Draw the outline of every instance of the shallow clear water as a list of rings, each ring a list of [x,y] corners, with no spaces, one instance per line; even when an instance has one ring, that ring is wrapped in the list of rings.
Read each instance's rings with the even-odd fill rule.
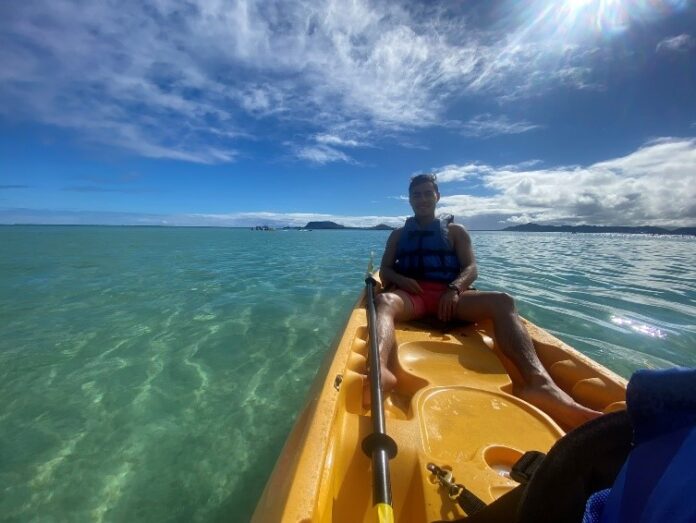
[[[379,257],[388,233],[379,231],[253,232],[249,230],[109,227],[0,227],[0,399],[0,514],[12,521],[247,521],[323,356],[358,296],[371,250]],[[696,365],[696,274],[692,264],[696,250],[695,238],[608,235],[495,233],[472,233],[480,265],[478,288],[505,290],[516,296],[522,314],[625,377],[637,368]]]
[[[609,368],[626,377],[639,368],[659,368],[676,365],[696,366],[696,269],[693,264],[696,254],[696,237],[684,237],[607,234],[519,233],[474,233],[480,272],[479,287],[505,290],[517,298],[520,311],[523,315]]]

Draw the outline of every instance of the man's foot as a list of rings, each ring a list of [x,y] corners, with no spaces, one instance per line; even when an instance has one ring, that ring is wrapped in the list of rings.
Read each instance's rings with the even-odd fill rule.
[[[397,385],[397,379],[393,373],[383,364],[381,367],[381,384],[383,393],[385,394],[391,391]],[[371,403],[371,393],[369,377],[365,376],[363,380],[363,405],[365,408],[369,408]]]
[[[514,392],[517,396],[542,410],[549,415],[566,430],[572,429],[592,419],[599,417],[602,413],[580,405],[548,378],[542,380],[538,383],[530,384],[523,387],[515,387]]]

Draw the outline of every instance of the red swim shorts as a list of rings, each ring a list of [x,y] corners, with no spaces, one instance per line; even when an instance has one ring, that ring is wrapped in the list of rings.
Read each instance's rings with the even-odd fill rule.
[[[418,318],[429,315],[437,315],[439,307],[439,303],[441,296],[448,290],[447,283],[428,281],[417,281],[423,291],[422,295],[408,293],[410,292],[405,291],[410,299],[413,306],[414,314],[414,318]]]

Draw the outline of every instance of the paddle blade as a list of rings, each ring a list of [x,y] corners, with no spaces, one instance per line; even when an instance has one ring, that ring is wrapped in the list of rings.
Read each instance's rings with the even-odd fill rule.
[[[368,263],[367,272],[367,276],[371,276],[373,274],[374,270],[374,251],[370,251],[370,257]]]
[[[386,503],[378,503],[375,507],[377,514],[377,523],[394,523],[394,517],[393,510],[392,506]]]

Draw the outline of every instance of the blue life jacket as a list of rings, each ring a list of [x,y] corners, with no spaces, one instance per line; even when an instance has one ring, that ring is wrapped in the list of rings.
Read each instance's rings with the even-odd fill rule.
[[[448,221],[436,219],[428,226],[422,229],[414,217],[407,219],[398,242],[394,270],[400,274],[413,279],[450,283],[458,277],[461,271],[460,263],[455,251],[450,245],[448,238]]]
[[[696,521],[696,501],[694,497],[696,476],[696,369],[679,368],[660,371],[640,371],[633,374],[627,390],[627,405],[634,431],[634,447],[611,489],[598,492],[590,498],[583,522],[589,523],[686,523]]]

